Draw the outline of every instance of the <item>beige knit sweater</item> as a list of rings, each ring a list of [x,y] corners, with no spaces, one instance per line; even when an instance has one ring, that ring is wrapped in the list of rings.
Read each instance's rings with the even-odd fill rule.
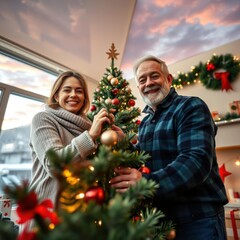
[[[88,133],[88,130],[91,125],[91,121],[84,115],[79,116],[60,108],[56,110],[46,106],[45,111],[39,112],[33,117],[30,136],[30,145],[32,152],[32,159],[33,163],[32,172],[32,177],[30,187],[35,189],[39,199],[51,199],[55,205],[55,203],[58,186],[56,179],[53,177],[53,173],[49,166],[49,161],[46,157],[46,152],[51,148],[55,150],[59,155],[64,151],[70,150],[75,153],[75,160],[80,161],[87,158],[86,157],[95,151],[97,146],[92,140]]]

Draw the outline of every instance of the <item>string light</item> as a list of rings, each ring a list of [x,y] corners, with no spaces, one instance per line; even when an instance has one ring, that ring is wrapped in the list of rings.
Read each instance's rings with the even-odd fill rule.
[[[77,194],[75,198],[78,199],[82,199],[86,196],[85,195],[82,191],[81,193]]]
[[[235,165],[238,167],[240,167],[240,160],[239,159],[235,161]]]
[[[50,223],[48,227],[49,227],[50,230],[53,230],[55,228],[55,224],[51,223]]]
[[[94,171],[94,167],[93,166],[89,166],[90,171]]]

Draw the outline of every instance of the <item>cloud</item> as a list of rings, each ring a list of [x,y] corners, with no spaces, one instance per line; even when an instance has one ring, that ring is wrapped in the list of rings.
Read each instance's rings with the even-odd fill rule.
[[[225,0],[211,1],[204,0],[200,1],[192,0],[178,1],[160,0],[162,1],[154,0],[150,1],[138,0],[136,10],[133,17],[133,21],[129,31],[129,35],[123,58],[121,67],[123,71],[128,77],[132,77],[131,70],[133,63],[139,58],[147,54],[157,55],[170,64],[191,56],[195,55],[201,52],[237,39],[240,37],[239,25],[240,21],[239,14],[240,7],[239,0],[233,0],[229,1]]]

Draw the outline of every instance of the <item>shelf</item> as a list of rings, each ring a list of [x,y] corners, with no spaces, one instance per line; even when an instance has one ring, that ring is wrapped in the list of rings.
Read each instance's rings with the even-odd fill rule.
[[[223,207],[227,208],[240,208],[240,202],[230,202]]]
[[[229,150],[240,150],[240,145],[235,145],[231,146],[228,146],[216,147],[216,150],[219,151],[224,150],[222,151]]]
[[[221,121],[217,121],[214,123],[218,126],[226,125],[234,123],[240,123],[240,118],[236,118],[236,119],[227,120]]]

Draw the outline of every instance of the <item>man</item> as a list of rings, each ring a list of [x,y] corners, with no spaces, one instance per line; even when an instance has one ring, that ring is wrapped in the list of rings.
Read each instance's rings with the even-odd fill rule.
[[[143,111],[144,113],[149,114],[142,120],[139,129],[137,149],[145,151],[149,153],[151,158],[146,165],[151,170],[150,174],[143,174],[137,170],[132,168],[124,168],[116,169],[118,175],[110,181],[113,187],[119,192],[123,192],[127,190],[129,186],[133,185],[143,177],[156,181],[159,185],[154,201],[154,203],[158,209],[162,210],[166,217],[176,223],[176,240],[226,240],[226,236],[224,212],[224,205],[228,202],[225,189],[218,172],[218,167],[215,150],[215,137],[217,128],[212,119],[211,114],[207,106],[200,98],[183,96],[178,95],[174,88],[171,87],[172,81],[172,76],[169,72],[165,62],[153,56],[148,56],[139,60],[134,67],[134,72],[140,94],[147,105]]]

